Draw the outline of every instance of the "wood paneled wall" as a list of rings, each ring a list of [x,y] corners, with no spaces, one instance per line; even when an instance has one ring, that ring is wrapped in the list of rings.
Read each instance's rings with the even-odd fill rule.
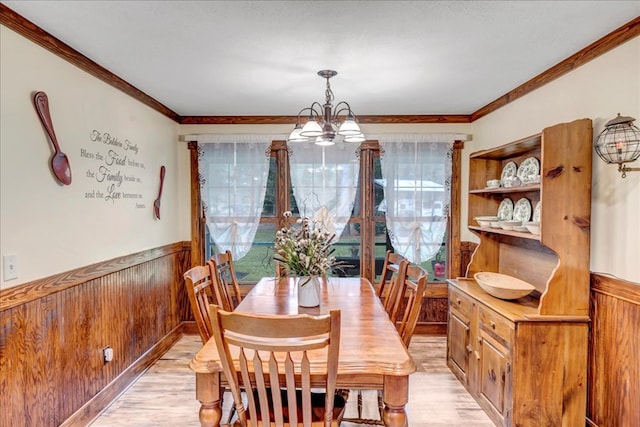
[[[640,426],[640,353],[640,284],[626,281],[606,275],[591,273],[591,317],[592,321],[589,348],[588,394],[587,407],[588,422],[593,426],[606,427]]]
[[[85,425],[124,390],[144,369],[167,350],[182,334],[182,327],[192,317],[181,274],[190,267],[190,242],[182,242],[123,257],[0,291],[0,426],[36,426]],[[640,425],[640,414],[635,409],[640,399],[640,312],[640,285],[599,274],[591,274],[591,320],[587,413],[589,425],[598,427]],[[447,311],[439,306],[439,297],[424,309],[424,332],[438,333],[440,317]],[[461,268],[465,267],[474,244],[462,241]],[[115,356],[112,362],[103,364],[102,348],[107,345],[114,349]]]
[[[190,242],[182,242],[126,256],[0,291],[0,426],[56,426],[63,424],[86,425],[110,400],[114,398],[140,373],[179,338],[183,321],[189,319],[190,310],[181,274],[190,267]],[[107,345],[114,349],[114,360],[103,364],[103,349]],[[100,398],[101,402],[92,405],[91,401]]]

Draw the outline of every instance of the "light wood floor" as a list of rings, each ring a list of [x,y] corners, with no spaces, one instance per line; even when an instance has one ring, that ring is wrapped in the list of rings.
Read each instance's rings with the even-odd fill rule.
[[[195,382],[193,373],[188,369],[188,363],[201,346],[200,337],[193,335],[187,335],[182,338],[91,424],[92,427],[165,426],[199,426],[198,417],[199,403],[195,398]],[[410,377],[410,397],[407,409],[411,427],[431,426],[436,427],[490,427],[494,425],[452,374],[446,365],[446,338],[415,335],[412,340],[410,351],[419,370]],[[376,391],[364,393],[365,416],[377,419]],[[345,416],[356,416],[355,397],[356,392],[352,392]],[[229,398],[223,408],[223,421],[227,415]],[[353,427],[357,424],[343,422],[342,427]]]

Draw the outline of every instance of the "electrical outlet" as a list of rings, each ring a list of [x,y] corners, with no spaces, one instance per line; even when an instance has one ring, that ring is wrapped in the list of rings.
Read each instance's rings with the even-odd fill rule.
[[[112,361],[114,356],[113,349],[109,346],[108,346],[103,349],[103,353],[104,363],[107,363]]]
[[[7,281],[10,280],[17,279],[18,275],[17,254],[8,254],[3,256],[3,280]]]

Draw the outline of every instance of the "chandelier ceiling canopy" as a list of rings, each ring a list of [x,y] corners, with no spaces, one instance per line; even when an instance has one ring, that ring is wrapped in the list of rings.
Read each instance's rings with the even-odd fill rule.
[[[330,86],[329,80],[338,74],[333,70],[320,70],[317,74],[326,79],[325,100],[324,106],[318,102],[313,102],[310,107],[303,108],[298,114],[295,127],[289,136],[288,142],[302,142],[313,141],[318,145],[331,145],[335,144],[336,135],[344,136],[344,142],[364,142],[365,138],[357,123],[357,119],[350,106],[347,102],[342,101],[333,106],[334,96]],[[303,125],[300,120],[301,116],[308,114],[307,122]],[[344,120],[340,122],[342,116],[344,116]]]

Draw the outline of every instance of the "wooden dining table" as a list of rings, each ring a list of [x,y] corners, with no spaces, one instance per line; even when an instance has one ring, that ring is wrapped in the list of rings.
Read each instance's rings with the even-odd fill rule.
[[[417,369],[394,326],[388,317],[370,282],[364,278],[346,278],[330,277],[322,280],[320,306],[312,308],[304,308],[297,305],[297,290],[294,279],[268,277],[260,280],[235,309],[239,312],[262,314],[295,314],[304,313],[315,315],[328,313],[330,309],[341,309],[341,333],[337,388],[349,390],[359,389],[372,390],[382,390],[384,405],[383,421],[386,426],[403,427],[409,424],[405,406],[408,402],[409,388],[409,376]],[[196,373],[196,398],[201,403],[199,417],[201,426],[219,426],[222,414],[221,401],[224,380],[219,357],[214,340],[210,339],[190,362],[190,369]]]

